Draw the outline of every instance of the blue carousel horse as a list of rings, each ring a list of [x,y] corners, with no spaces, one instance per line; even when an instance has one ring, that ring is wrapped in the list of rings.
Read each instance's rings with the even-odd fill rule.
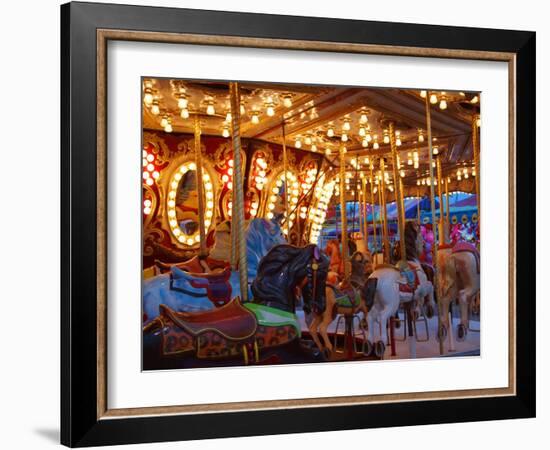
[[[163,304],[175,311],[202,311],[225,305],[234,297],[240,294],[239,271],[232,271],[228,268],[223,271],[206,274],[196,274],[186,272],[172,265],[170,272],[153,277],[144,281],[143,288],[143,323],[146,324],[159,315],[159,306]],[[265,219],[258,218],[249,221],[246,233],[247,258],[249,291],[249,298],[251,298],[250,284],[256,277],[260,260],[276,245],[286,243],[279,225],[275,222]]]

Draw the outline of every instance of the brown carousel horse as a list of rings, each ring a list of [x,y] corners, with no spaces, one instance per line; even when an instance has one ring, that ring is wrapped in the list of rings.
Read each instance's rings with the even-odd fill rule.
[[[441,323],[440,338],[445,338],[450,328],[448,311],[452,301],[458,299],[460,310],[460,322],[457,329],[457,340],[464,340],[469,326],[468,310],[470,305],[476,301],[480,291],[480,253],[474,245],[464,242],[460,242],[452,246],[440,246],[437,251],[437,296],[441,306],[439,313]]]

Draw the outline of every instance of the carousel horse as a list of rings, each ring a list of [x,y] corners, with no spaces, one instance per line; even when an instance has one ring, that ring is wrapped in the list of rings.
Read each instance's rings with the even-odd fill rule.
[[[368,278],[363,290],[365,294],[365,301],[367,305],[371,305],[367,318],[370,347],[374,341],[375,333],[375,322],[379,324],[381,335],[374,345],[374,351],[377,357],[383,357],[385,349],[385,344],[388,340],[387,331],[387,326],[389,318],[395,315],[401,303],[413,302],[416,312],[427,303],[430,310],[435,309],[434,292],[433,286],[423,269],[418,259],[418,255],[422,249],[422,236],[417,225],[412,222],[407,222],[405,229],[405,239],[407,262],[401,261],[397,267],[389,265],[378,266]]]
[[[295,311],[297,301],[296,294],[300,289],[305,307],[316,311],[325,309],[325,286],[328,269],[328,260],[314,244],[301,248],[288,245],[279,245],[272,248],[262,259],[258,267],[257,276],[252,285],[253,298],[251,302],[241,303],[238,297],[219,309],[197,312],[177,312],[165,305],[160,305],[160,315],[143,327],[144,333],[160,334],[162,355],[173,355],[190,353],[197,358],[214,359],[233,357],[242,355],[246,365],[252,359],[258,363],[261,350],[287,344],[300,336],[301,330]]]
[[[159,314],[159,307],[162,303],[177,312],[206,310],[225,305],[240,292],[240,279],[238,271],[233,271],[228,267],[220,271],[209,273],[190,273],[182,270],[173,265],[168,273],[155,276],[144,281],[143,286],[143,323],[146,324]],[[258,266],[262,257],[272,248],[276,245],[285,243],[280,227],[277,223],[264,219],[257,218],[250,221],[246,231],[248,278],[249,284],[256,278]]]
[[[445,338],[450,328],[448,311],[450,304],[454,299],[458,299],[460,310],[460,323],[457,329],[457,340],[464,340],[469,326],[468,310],[471,304],[476,302],[480,289],[480,253],[474,245],[464,242],[460,242],[452,246],[440,246],[437,252],[437,296],[441,306],[440,313],[441,330],[439,332],[439,338]]]
[[[308,327],[313,340],[318,348],[323,354],[325,358],[329,358],[334,349],[327,332],[329,325],[335,320],[338,315],[345,315],[354,316],[359,312],[363,312],[363,319],[360,323],[364,330],[366,327],[366,320],[369,305],[365,302],[366,295],[363,291],[366,278],[366,268],[370,262],[362,253],[357,251],[351,256],[351,275],[349,280],[345,280],[337,286],[327,283],[325,291],[326,303],[326,307],[322,310],[314,311],[313,318]],[[324,346],[319,338],[319,334],[323,338]]]

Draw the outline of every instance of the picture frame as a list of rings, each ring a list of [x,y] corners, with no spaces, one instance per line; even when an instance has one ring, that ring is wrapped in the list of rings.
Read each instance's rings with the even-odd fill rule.
[[[535,111],[535,33],[531,32],[240,13],[72,2],[61,6],[61,206],[61,443],[71,447],[245,436],[535,417],[535,259]],[[108,409],[107,400],[107,340],[106,275],[107,271],[106,170],[106,137],[109,132],[106,111],[106,45],[109,40],[281,49],[437,58],[505,61],[509,68],[509,228],[510,275],[509,298],[509,387],[470,392],[428,392],[424,394],[268,401],[252,404],[216,404],[119,410]]]

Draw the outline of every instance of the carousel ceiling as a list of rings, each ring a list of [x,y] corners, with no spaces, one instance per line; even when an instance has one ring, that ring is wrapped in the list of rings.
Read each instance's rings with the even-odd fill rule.
[[[426,133],[426,94],[431,105],[431,122],[434,154],[440,155],[444,175],[457,172],[461,167],[470,168],[472,159],[472,122],[479,113],[479,94],[468,92],[433,92],[387,88],[369,88],[257,83],[240,82],[241,96],[241,137],[283,144],[283,121],[284,125],[284,141],[287,147],[325,154],[333,164],[338,165],[338,149],[345,146],[351,169],[361,167],[371,156],[382,156],[390,153],[388,121],[394,122],[404,180],[419,182],[419,178],[428,175],[428,139]],[[202,134],[229,137],[231,117],[228,82],[194,81],[156,78],[143,80],[144,104],[143,125],[145,129],[184,133],[194,133],[194,114],[200,115]]]

